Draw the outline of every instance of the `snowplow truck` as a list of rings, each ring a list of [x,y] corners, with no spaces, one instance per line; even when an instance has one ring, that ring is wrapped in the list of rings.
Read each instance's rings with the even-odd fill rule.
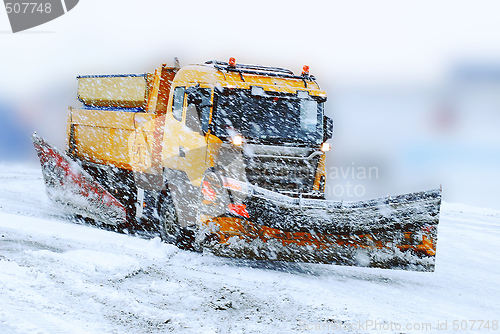
[[[305,66],[300,76],[285,68],[238,64],[232,57],[229,62],[215,61],[182,67],[162,65],[152,73],[119,75],[82,75],[77,77],[80,108],[69,107],[66,151],[62,152],[35,134],[32,138],[41,163],[48,196],[68,210],[115,228],[159,233],[163,240],[186,249],[207,250],[221,256],[269,260],[321,263],[425,271],[434,271],[441,193],[440,189],[356,202],[337,202],[325,200],[325,157],[333,131],[333,121],[323,113],[327,96]]]

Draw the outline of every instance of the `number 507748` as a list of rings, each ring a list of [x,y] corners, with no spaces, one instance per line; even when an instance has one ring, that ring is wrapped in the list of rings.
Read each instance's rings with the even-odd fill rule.
[[[6,3],[5,6],[7,13],[7,14],[14,13],[18,14],[21,13],[48,13],[52,12],[51,3]]]

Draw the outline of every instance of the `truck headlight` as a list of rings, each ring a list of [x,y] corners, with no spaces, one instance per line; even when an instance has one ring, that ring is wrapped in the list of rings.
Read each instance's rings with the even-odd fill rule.
[[[243,144],[243,137],[240,135],[235,135],[232,140],[232,143],[237,146],[239,146]]]
[[[325,142],[323,143],[322,143],[321,147],[321,151],[324,152],[330,151],[331,149],[331,147],[329,143]]]

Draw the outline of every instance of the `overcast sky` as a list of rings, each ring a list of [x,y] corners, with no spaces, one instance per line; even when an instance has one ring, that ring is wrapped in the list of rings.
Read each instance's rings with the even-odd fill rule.
[[[491,193],[499,184],[497,175],[498,161],[490,162],[498,151],[500,115],[496,98],[492,98],[491,111],[487,116],[478,117],[476,105],[464,109],[470,116],[459,115],[454,133],[435,138],[426,125],[439,108],[440,99],[434,92],[446,89],[452,67],[461,62],[500,64],[500,1],[379,0],[303,1],[252,1],[80,0],[77,6],[65,15],[28,31],[12,34],[6,12],[0,11],[0,164],[4,156],[36,159],[29,139],[34,130],[60,148],[64,148],[67,105],[77,106],[75,77],[79,74],[142,73],[152,71],[162,63],[172,64],[173,56],[179,57],[181,64],[199,63],[212,59],[225,60],[235,56],[238,62],[286,67],[298,74],[306,63],[329,95],[327,111],[336,121],[330,165],[346,162],[349,166],[371,157],[385,159],[384,163],[370,160],[366,164],[376,164],[387,178],[378,180],[381,192],[372,186],[374,196],[420,190],[445,184],[445,200],[493,206],[498,202]],[[348,88],[362,86],[373,89],[383,85],[394,87],[409,85],[409,93],[361,94]],[[427,165],[421,156],[415,157],[415,150],[441,158]],[[450,147],[457,153],[445,162]],[[470,158],[480,148],[485,156]],[[470,155],[463,155],[465,142],[469,147]],[[390,186],[386,180],[391,180],[402,187]],[[451,171],[456,173],[454,179],[446,180]],[[484,175],[482,182],[470,175]],[[477,164],[470,168],[464,161]],[[417,87],[425,87],[422,95]],[[464,171],[457,174],[457,165]]]
[[[200,62],[213,58],[224,59],[234,55],[240,62],[289,67],[299,73],[304,63],[310,65],[311,71],[324,82],[428,81],[439,80],[450,64],[461,58],[492,59],[500,55],[499,21],[500,1],[402,1],[398,0],[354,1],[228,1],[82,0],[73,10],[53,21],[25,32],[11,34],[6,11],[0,11],[0,41],[2,51],[0,57],[0,95],[16,95],[62,79],[53,77],[67,73],[73,77],[76,73],[140,72],[151,70],[162,62],[170,62],[173,56],[179,56],[182,64]]]

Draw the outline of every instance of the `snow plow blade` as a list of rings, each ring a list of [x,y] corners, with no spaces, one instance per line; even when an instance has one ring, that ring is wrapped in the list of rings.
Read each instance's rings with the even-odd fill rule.
[[[421,271],[434,271],[441,195],[440,189],[372,200],[346,203],[323,200],[293,198],[258,187],[226,179],[224,187],[245,194],[246,198],[241,205],[230,204],[227,215],[204,220],[205,235],[209,235],[210,245],[213,252],[222,256],[300,262],[323,263],[343,265]]]
[[[98,183],[74,161],[56,148],[35,134],[33,134],[32,139],[34,146],[39,158],[46,187],[47,194],[50,199],[65,206],[68,211],[83,215],[108,224],[117,225],[125,223],[126,217],[126,211],[124,206],[114,197]]]

